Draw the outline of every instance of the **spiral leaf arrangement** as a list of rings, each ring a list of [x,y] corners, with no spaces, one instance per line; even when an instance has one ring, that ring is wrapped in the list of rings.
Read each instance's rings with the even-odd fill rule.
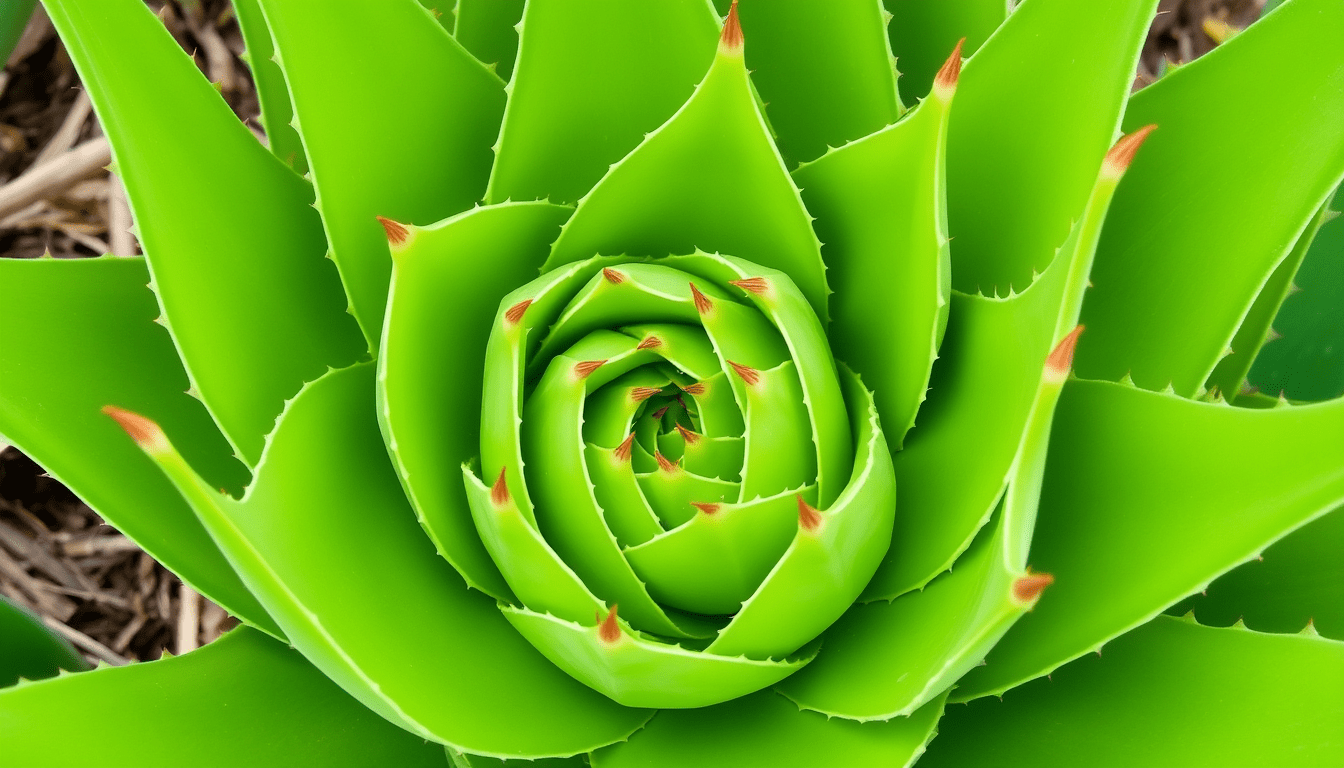
[[[1329,206],[1344,173],[1344,7],[1336,0],[1288,0],[1220,48],[1130,96],[1133,72],[1157,0],[1104,2],[1082,17],[1068,0],[793,0],[458,0],[450,15],[408,0],[236,0],[270,145],[244,129],[140,0],[47,0],[46,6],[90,92],[135,212],[146,257],[0,262],[0,298],[15,334],[0,346],[0,431],[187,582],[245,625],[184,658],[21,683],[0,693],[0,744],[21,764],[63,762],[70,707],[108,704],[89,734],[120,760],[197,764],[207,739],[230,764],[321,764],[625,766],[1082,765],[1338,763],[1344,663],[1339,507],[1344,500],[1344,377],[1330,355],[1341,240]],[[0,611],[33,658],[75,667],[25,612]],[[1271,325],[1301,331],[1275,355]]]

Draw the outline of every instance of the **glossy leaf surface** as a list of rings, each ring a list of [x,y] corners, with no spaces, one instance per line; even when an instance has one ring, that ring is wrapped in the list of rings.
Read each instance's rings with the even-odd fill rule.
[[[0,595],[0,688],[11,686],[21,679],[34,680],[55,676],[62,671],[83,671],[89,666],[64,638],[44,626],[41,618]]]
[[[892,16],[888,24],[889,41],[899,74],[899,91],[906,105],[912,106],[930,92],[935,75],[951,49],[964,38],[964,54],[970,57],[1003,24],[1011,8],[1011,0],[883,0],[884,7]]]

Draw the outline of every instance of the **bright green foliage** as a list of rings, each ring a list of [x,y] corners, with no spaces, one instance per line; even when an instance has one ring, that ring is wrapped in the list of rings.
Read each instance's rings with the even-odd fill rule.
[[[44,626],[38,616],[0,596],[0,687],[13,685],[22,680],[35,680],[55,676],[63,671],[82,671],[89,667],[65,639]]]
[[[26,756],[104,701],[147,716],[88,715],[108,754],[164,764],[198,763],[201,746],[229,745],[231,762],[560,767],[970,765],[1334,764],[1344,760],[1344,575],[1344,368],[1339,364],[1342,237],[1328,200],[1344,176],[1344,10],[1337,0],[1289,0],[1221,48],[1130,97],[1132,73],[1157,0],[1117,0],[1080,13],[1066,0],[794,0],[520,0],[238,1],[271,149],[240,126],[140,0],[47,0],[113,144],[147,257],[0,263],[0,300],[14,334],[0,349],[0,431],[163,563],[250,625],[184,658],[80,674],[0,691],[0,742]],[[28,762],[78,762],[60,750]]]

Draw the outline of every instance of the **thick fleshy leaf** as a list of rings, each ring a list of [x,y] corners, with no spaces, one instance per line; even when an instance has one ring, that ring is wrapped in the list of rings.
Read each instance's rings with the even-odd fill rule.
[[[0,11],[0,60],[7,60],[22,34],[36,4],[36,0],[11,0]]]
[[[1250,383],[1269,395],[1283,394],[1295,400],[1322,400],[1344,395],[1344,217],[1336,216],[1322,225],[1294,281],[1302,291],[1288,297],[1274,321],[1275,330],[1284,337],[1262,348],[1249,374]],[[1344,197],[1337,194],[1336,208],[1344,207]]]
[[[247,49],[241,57],[248,65],[253,78],[260,108],[259,121],[266,134],[268,144],[273,153],[298,173],[307,174],[308,166],[299,135],[291,123],[293,111],[283,73],[274,57],[274,45],[258,0],[233,0],[232,5]]]
[[[747,64],[778,138],[778,145],[789,166],[821,156],[830,147],[836,147],[869,134],[896,121],[901,111],[896,85],[896,73],[886,33],[886,17],[880,0],[744,0],[739,7],[743,32],[750,43],[747,49]]]
[[[459,753],[448,747],[448,755],[451,765],[455,768],[517,768],[517,762],[482,756]],[[583,754],[566,758],[549,758],[527,762],[527,768],[588,768],[587,758]]]
[[[1309,636],[1264,635],[1243,630],[1202,627],[1187,620],[1163,617],[1108,646],[1103,657],[1084,659],[1002,698],[950,706],[920,767],[1066,765],[1127,768],[1142,765],[1218,766],[1237,765],[1334,765],[1344,761],[1344,739],[1339,724],[1344,718],[1344,644]]]
[[[454,565],[470,585],[505,600],[510,593],[477,536],[456,467],[479,455],[482,388],[482,361],[496,309],[503,296],[532,277],[571,209],[544,203],[521,203],[478,208],[427,228],[408,227],[403,244],[393,246],[394,270],[379,363],[379,422],[410,501],[440,554]]]
[[[519,39],[515,26],[520,22],[524,9],[524,0],[456,0],[453,11],[454,17],[453,34],[456,40],[480,61],[493,68],[502,79],[508,81],[513,70]]]
[[[1207,55],[1136,94],[1125,115],[1127,129],[1155,122],[1161,126],[1136,162],[1112,212],[1099,252],[1084,320],[1090,329],[1078,352],[1079,375],[1114,381],[1129,373],[1139,386],[1157,390],[1171,384],[1179,395],[1191,397],[1201,390],[1259,292],[1344,175],[1344,46],[1344,5],[1334,0],[1294,0]]]
[[[366,364],[333,372],[306,387],[290,405],[270,440],[255,482],[241,503],[215,493],[188,470],[169,446],[148,442],[147,449],[179,486],[226,553],[299,650],[331,678],[371,709],[414,733],[472,753],[519,758],[577,754],[624,738],[647,719],[648,712],[621,707],[572,679],[540,655],[500,615],[494,600],[466,588],[454,570],[436,554],[416,522],[387,458],[373,413],[374,368]]]
[[[848,768],[852,766],[912,766],[934,734],[944,704],[941,697],[909,717],[882,723],[861,723],[825,717],[817,713],[801,711],[792,703],[772,692],[765,691],[713,707],[689,710],[664,710],[628,741],[593,753],[592,768],[783,768]]]
[[[185,656],[67,676],[0,692],[0,740],[5,746],[5,762],[12,765],[75,766],[91,764],[226,766],[249,765],[350,765],[445,766],[442,748],[393,726],[350,698],[295,651],[245,626]],[[80,738],[70,738],[71,723],[79,723]]]
[[[554,202],[577,202],[616,163],[684,104],[712,60],[719,20],[706,0],[662,0],[634,3],[621,0],[530,0],[526,5],[517,71],[509,86],[509,95],[486,199],[491,202],[549,197]]]
[[[179,494],[100,409],[109,404],[142,412],[160,422],[188,460],[214,486],[240,490],[248,477],[200,403],[185,393],[188,382],[168,334],[152,321],[158,312],[152,294],[145,288],[149,275],[143,258],[107,258],[84,260],[0,260],[0,302],[7,315],[4,341],[0,350],[0,432],[120,530],[186,582],[244,620],[279,635],[279,630],[245,587]]]
[[[323,258],[321,224],[311,208],[312,189],[256,141],[148,8],[137,0],[51,0],[46,7],[85,84],[107,135],[132,208],[166,323],[185,363],[192,385],[246,464],[254,465],[284,401],[331,365],[349,365],[361,353],[358,335],[345,312],[336,276]]]
[[[940,89],[901,122],[848,145],[798,169],[793,175],[811,212],[817,217],[816,225],[833,290],[831,336],[834,353],[863,377],[874,390],[893,447],[899,449],[926,394],[930,372],[946,327],[950,284],[944,179],[946,128],[953,88]]]
[[[293,103],[296,123],[306,152],[331,252],[349,296],[350,311],[360,323],[371,350],[377,347],[392,272],[386,237],[375,216],[416,224],[435,222],[465,210],[482,198],[490,166],[490,147],[496,137],[504,103],[504,83],[456,42],[429,11],[413,0],[386,0],[373,4],[358,0],[261,0]]]
[[[0,596],[0,688],[11,686],[21,679],[32,680],[56,676],[62,671],[84,671],[89,666],[63,637],[44,626],[38,616]]]
[[[884,0],[885,8],[892,16],[888,24],[889,41],[899,74],[899,91],[905,103],[910,106],[929,93],[936,73],[958,40],[965,39],[963,51],[968,56],[974,53],[1005,20],[1012,6],[1011,0]]]
[[[1066,386],[1056,419],[1032,555],[1033,565],[1054,575],[1057,581],[1034,611],[1018,623],[988,656],[986,665],[969,673],[953,696],[957,700],[996,693],[1048,672],[1144,622],[1185,596],[1201,590],[1216,576],[1254,557],[1270,543],[1344,502],[1344,401],[1308,406],[1256,410],[1184,400],[1173,395],[1147,392],[1127,385],[1076,380]],[[1227,460],[1226,456],[1254,456],[1251,466]]]
[[[545,269],[601,254],[639,257],[717,251],[786,273],[825,323],[827,289],[820,249],[810,219],[770,137],[753,94],[743,58],[742,38],[729,29],[708,73],[684,107],[613,168],[583,200],[553,247]]]
[[[1119,0],[1096,5],[1080,15],[1076,0],[1025,0],[964,67],[949,127],[947,179],[953,286],[965,292],[1001,295],[1024,288],[1049,261],[1081,213],[1095,178],[1097,163],[1113,140],[1156,0]],[[1030,89],[1021,87],[1024,71],[1037,78]]]

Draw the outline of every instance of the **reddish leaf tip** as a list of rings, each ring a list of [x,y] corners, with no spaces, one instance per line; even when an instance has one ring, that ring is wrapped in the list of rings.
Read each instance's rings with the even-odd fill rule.
[[[937,73],[934,82],[934,89],[948,91],[956,88],[962,68],[962,50],[967,38],[963,37],[956,45],[952,53]]]
[[[770,288],[770,284],[767,278],[761,277],[755,277],[738,280],[729,281],[730,284],[757,295],[763,295],[768,292]]]
[[[114,419],[119,425],[136,443],[143,450],[148,453],[157,454],[166,453],[170,448],[167,438],[157,423],[150,419],[133,412],[111,405],[106,405],[100,410],[106,415]]]
[[[1085,329],[1085,326],[1081,324],[1077,326],[1058,343],[1048,357],[1046,363],[1046,369],[1053,379],[1062,379],[1067,376],[1071,368],[1078,338]]]
[[[1032,573],[1029,569],[1026,574],[1014,580],[1012,587],[1013,598],[1022,603],[1032,603],[1037,600],[1043,591],[1054,582],[1053,574],[1043,573]]]
[[[506,477],[506,468],[502,468],[496,481],[491,488],[490,498],[493,504],[497,507],[503,507],[509,504],[510,500],[510,494],[507,486]]]
[[[633,441],[635,437],[635,433],[631,432],[619,446],[613,451],[613,455],[618,461],[625,462],[631,460]]]
[[[620,284],[624,282],[626,278],[622,273],[610,268],[603,268],[602,273],[603,277],[609,282],[613,284]]]
[[[806,502],[801,494],[797,496],[799,516],[799,523],[802,528],[807,531],[812,532],[818,529],[823,521],[819,511]]]
[[[715,514],[720,510],[721,506],[719,503],[707,502],[691,502],[691,505],[701,512],[707,515],[711,515]]]
[[[682,391],[689,395],[696,396],[704,394],[706,390],[706,385],[702,382],[697,382],[683,388]]]
[[[640,342],[635,349],[640,350],[644,350],[656,348],[661,346],[663,342],[659,337],[651,335]]]
[[[692,281],[690,287],[697,312],[701,315],[708,313],[713,307],[712,301],[701,292]]]
[[[675,471],[678,467],[677,463],[670,460],[655,449],[655,454],[654,456],[661,470],[668,472]]]
[[[602,619],[599,612],[595,613],[595,617],[598,621],[598,635],[600,640],[608,644],[613,644],[619,641],[622,635],[620,627],[617,620],[618,612],[618,604],[613,604],[606,618]]]
[[[409,237],[410,232],[407,226],[391,219],[381,216],[376,216],[377,220],[382,226],[385,232],[390,245],[394,247],[400,247],[404,245]]]
[[[719,44],[719,52],[725,54],[740,54],[743,48],[744,40],[737,9],[737,0],[733,0],[728,14],[725,18]]]
[[[526,311],[532,302],[532,299],[525,299],[509,308],[505,314],[505,319],[508,324],[515,325],[519,323],[523,318]]]
[[[642,387],[633,387],[630,391],[631,398],[636,402],[641,402],[650,398],[660,393],[662,389],[658,387],[640,386]]]
[[[671,404],[670,403],[654,411],[651,417],[656,420],[661,419],[666,413],[669,409]]]
[[[1127,170],[1140,148],[1149,136],[1158,126],[1154,124],[1150,124],[1122,137],[1108,152],[1105,159],[1105,167],[1112,175],[1119,176]]]
[[[607,361],[606,359],[578,362],[576,363],[573,370],[577,378],[584,379],[603,366]]]
[[[691,445],[697,443],[700,439],[700,435],[678,423],[675,427],[677,431],[681,434],[686,444]]]
[[[733,369],[744,382],[749,385],[756,385],[760,379],[760,372],[754,368],[732,361],[728,361],[730,365]]]

